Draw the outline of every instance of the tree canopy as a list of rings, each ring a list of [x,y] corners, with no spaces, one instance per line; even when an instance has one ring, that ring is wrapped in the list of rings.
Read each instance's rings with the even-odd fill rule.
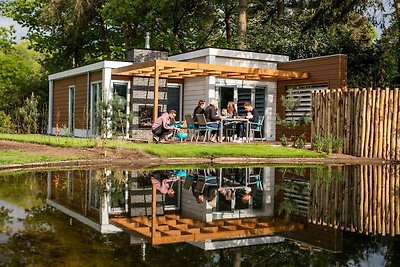
[[[47,70],[51,72],[59,71],[105,59],[124,60],[127,48],[143,47],[146,31],[151,33],[151,47],[174,54],[210,46],[229,48],[245,47],[250,50],[290,55],[290,59],[295,59],[339,53],[348,54],[348,70],[349,84],[357,86],[399,86],[400,37],[399,1],[389,2],[382,0],[353,0],[349,1],[331,0],[240,0],[236,1],[220,0],[199,0],[195,1],[175,0],[51,0],[9,0],[0,2],[1,14],[10,17],[29,29],[28,39],[31,43],[32,48],[43,55],[42,61]],[[374,28],[379,25],[383,28],[383,32],[379,37]],[[380,12],[386,12],[384,16],[376,16]],[[5,45],[0,41],[0,47]]]

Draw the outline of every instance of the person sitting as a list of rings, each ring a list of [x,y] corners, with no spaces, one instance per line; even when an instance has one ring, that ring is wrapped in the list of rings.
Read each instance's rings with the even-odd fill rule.
[[[196,124],[197,120],[197,119],[196,115],[199,114],[204,114],[205,112],[205,108],[204,110],[205,104],[205,100],[199,100],[198,105],[194,110],[193,115],[193,120]],[[198,128],[198,125],[197,124],[194,126]]]
[[[246,114],[245,118],[249,120],[251,122],[258,122],[259,116],[257,110],[253,108],[253,107],[249,102],[245,102],[244,104],[244,108],[246,112]],[[247,123],[237,123],[236,132],[236,134],[234,142],[239,142],[239,143],[243,141],[243,138],[248,129],[247,128]],[[255,129],[258,126],[255,124],[251,127]]]
[[[237,115],[236,106],[234,102],[233,101],[229,101],[227,105],[227,117],[230,118],[235,118]]]
[[[213,99],[210,104],[205,110],[205,117],[207,122],[216,122],[214,123],[208,124],[209,127],[218,128],[220,127],[219,123],[218,122],[222,119],[217,115],[218,109],[218,104],[217,100]],[[214,130],[212,131],[211,132],[211,142],[215,142],[219,141],[217,139],[219,135],[219,131],[218,130]]]
[[[159,117],[155,120],[152,126],[153,139],[156,143],[160,142],[161,143],[168,142],[167,138],[165,137],[172,133],[174,129],[177,129],[175,127],[171,126],[171,120],[175,118],[176,116],[176,111],[174,110],[170,110],[167,114],[167,112],[164,113]]]

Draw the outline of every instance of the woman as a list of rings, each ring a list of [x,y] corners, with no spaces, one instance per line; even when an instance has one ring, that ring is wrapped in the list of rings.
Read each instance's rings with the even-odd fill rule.
[[[237,116],[236,106],[234,102],[233,101],[229,101],[227,105],[227,117],[229,118],[233,118]]]

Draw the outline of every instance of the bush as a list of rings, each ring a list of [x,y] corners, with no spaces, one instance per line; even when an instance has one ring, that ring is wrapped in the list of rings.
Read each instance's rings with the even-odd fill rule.
[[[12,118],[3,111],[0,111],[0,132],[5,133],[10,133],[12,125],[11,119]]]
[[[288,145],[288,141],[287,137],[283,134],[280,139],[280,141],[282,146],[287,146]]]
[[[312,148],[318,152],[322,152],[323,150],[324,139],[322,135],[317,133],[313,135],[312,142]]]

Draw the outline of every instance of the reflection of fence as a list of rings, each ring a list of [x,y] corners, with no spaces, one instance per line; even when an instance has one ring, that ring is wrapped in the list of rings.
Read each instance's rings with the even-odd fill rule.
[[[400,234],[400,168],[395,165],[387,165],[379,166],[367,165],[363,166],[348,166],[342,167],[342,179],[334,179],[329,181],[316,178],[311,175],[311,188],[309,214],[309,220],[313,223],[354,231],[386,235],[387,234],[393,235]]]
[[[312,134],[317,133],[324,135],[329,133],[343,138],[343,153],[370,158],[381,158],[393,160],[400,160],[400,127],[399,88],[379,90],[365,89],[333,90],[316,91],[312,93]]]

